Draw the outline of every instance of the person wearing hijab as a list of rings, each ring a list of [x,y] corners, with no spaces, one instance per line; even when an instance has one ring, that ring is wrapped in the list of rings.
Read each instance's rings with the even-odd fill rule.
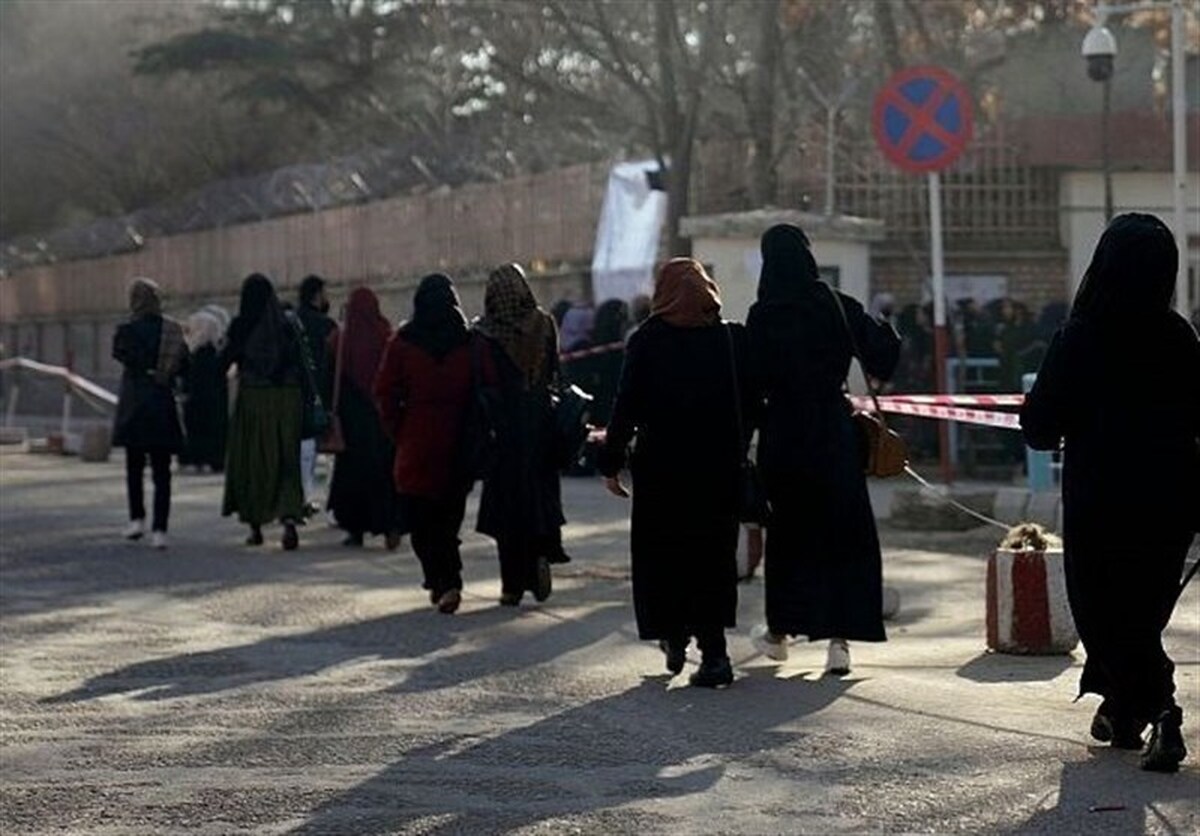
[[[228,444],[223,515],[234,515],[251,528],[247,545],[263,544],[262,526],[278,518],[283,524],[282,547],[292,551],[300,544],[296,527],[304,512],[304,503],[300,467],[300,438],[303,409],[302,388],[303,372],[299,330],[288,321],[271,281],[261,274],[252,274],[243,283],[238,314],[230,325],[227,342],[220,355],[223,372],[236,364],[238,385]]]
[[[1141,749],[1146,726],[1152,727],[1140,761],[1143,769],[1173,773],[1187,754],[1181,733],[1182,713],[1175,701],[1174,665],[1160,641],[1179,594],[1179,582],[1189,545],[1200,526],[1200,339],[1185,319],[1171,309],[1179,253],[1170,229],[1154,215],[1131,213],[1114,218],[1102,235],[1064,326],[1055,333],[1021,413],[1022,430],[1030,447],[1043,450],[1063,449],[1063,524],[1068,600],[1087,656],[1078,691],[1103,698],[1092,722],[1091,735],[1118,748]]]
[[[337,454],[329,492],[328,507],[337,523],[347,533],[344,546],[363,546],[365,534],[385,536],[388,549],[395,549],[400,543],[395,492],[391,472],[395,454],[393,444],[385,432],[373,395],[374,379],[393,329],[381,313],[378,297],[367,287],[359,287],[352,291],[347,302],[342,325],[329,336],[329,375],[335,375],[340,365],[340,385],[332,383],[324,388],[331,391],[337,388],[336,408],[346,449]]]
[[[171,498],[171,457],[182,448],[183,438],[175,398],[176,379],[187,372],[188,353],[181,324],[163,316],[159,286],[149,278],[135,278],[129,287],[130,317],[117,328],[113,341],[112,355],[123,367],[112,443],[126,448],[126,483],[130,521],[124,536],[131,540],[141,539],[145,534],[144,473],[147,459],[150,463],[154,487],[151,545],[157,549],[165,549]]]
[[[181,466],[190,466],[200,470],[205,467],[216,473],[223,471],[228,423],[228,386],[218,353],[224,330],[221,321],[210,311],[203,309],[187,318],[186,337],[190,355],[190,361],[186,378],[183,412],[186,440],[178,458]]]
[[[453,282],[443,274],[430,274],[421,281],[414,296],[412,316],[388,342],[372,389],[384,428],[396,447],[392,475],[399,498],[401,517],[410,533],[412,546],[422,566],[425,589],[429,591],[431,603],[442,613],[453,614],[461,604],[462,572],[459,533],[465,514],[466,498],[474,485],[460,476],[460,444],[474,388],[494,384],[495,374],[483,341],[471,335]]]
[[[299,325],[308,360],[312,366],[313,380],[324,383],[332,380],[331,358],[328,352],[329,338],[337,326],[328,313],[330,305],[326,291],[327,282],[318,275],[308,275],[300,282],[294,316]],[[312,516],[319,512],[320,505],[316,498],[316,469],[318,457],[317,438],[302,432],[300,457],[303,489],[305,494],[305,516]]]
[[[772,512],[767,528],[765,564],[766,624],[752,633],[756,646],[771,659],[786,659],[788,636],[804,635],[811,641],[829,639],[826,673],[842,676],[850,671],[849,640],[884,641],[881,552],[864,474],[865,453],[843,390],[855,348],[866,374],[878,380],[889,380],[899,360],[900,339],[890,325],[871,318],[854,298],[838,293],[845,316],[844,320],[830,287],[821,282],[808,239],[799,227],[783,224],[768,229],[761,240],[762,266],[757,301],[749,312],[747,327],[754,380],[765,405],[757,453]]]
[[[612,416],[598,464],[609,491],[620,498],[630,496],[620,479],[631,441],[637,440],[631,462],[633,497],[631,551],[634,607],[640,639],[659,641],[669,673],[678,674],[684,667],[688,643],[695,637],[701,653],[701,665],[689,680],[698,687],[724,687],[734,680],[723,631],[735,626],[737,603],[738,479],[756,412],[748,379],[746,334],[740,325],[721,322],[719,288],[696,260],[675,257],[658,271],[650,318],[630,337]],[[744,420],[739,434],[738,403]]]
[[[497,541],[502,586],[501,605],[517,607],[526,591],[531,591],[538,602],[550,596],[552,584],[550,561],[561,552],[560,530],[565,521],[562,513],[559,477],[553,442],[554,425],[549,387],[558,377],[557,329],[551,316],[539,307],[521,268],[514,263],[495,269],[489,276],[485,292],[485,312],[475,329],[490,341],[492,358],[499,378],[500,407],[497,461],[484,481],[477,530]]]

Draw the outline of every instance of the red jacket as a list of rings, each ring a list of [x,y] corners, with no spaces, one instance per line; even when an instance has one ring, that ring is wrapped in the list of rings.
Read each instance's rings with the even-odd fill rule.
[[[450,489],[457,444],[471,391],[471,345],[482,337],[473,334],[470,342],[453,350],[439,361],[426,351],[396,334],[388,342],[374,385],[375,396],[385,429],[395,442],[396,450],[393,471],[394,482],[399,493],[434,498],[444,497]],[[487,346],[480,344],[482,383],[495,384],[495,370]]]

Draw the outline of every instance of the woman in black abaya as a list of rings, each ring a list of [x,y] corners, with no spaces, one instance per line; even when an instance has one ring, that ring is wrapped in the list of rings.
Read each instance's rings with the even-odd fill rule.
[[[1186,320],[1170,309],[1179,256],[1171,231],[1153,215],[1128,213],[1114,219],[1101,237],[1065,326],[1055,335],[1021,414],[1026,441],[1037,450],[1064,447],[1063,496],[1067,589],[1074,620],[1087,655],[1079,693],[1095,693],[1104,698],[1092,723],[1092,736],[1120,748],[1141,749],[1144,728],[1154,726],[1141,761],[1144,769],[1173,772],[1186,754],[1180,728],[1183,714],[1174,701],[1173,665],[1160,640],[1174,605],[1186,553],[1200,519],[1200,339]]]
[[[830,288],[819,281],[817,267],[804,232],[793,225],[776,225],[763,234],[763,262],[757,301],[746,320],[752,367],[765,407],[757,458],[773,508],[766,539],[766,628],[756,631],[755,644],[772,659],[786,659],[786,635],[805,635],[809,640],[830,639],[827,672],[837,675],[850,671],[848,640],[883,641],[881,553],[864,473],[863,451],[843,388],[852,358],[851,340]],[[900,340],[891,326],[870,318],[855,299],[838,293],[867,374],[886,381],[898,363]]]

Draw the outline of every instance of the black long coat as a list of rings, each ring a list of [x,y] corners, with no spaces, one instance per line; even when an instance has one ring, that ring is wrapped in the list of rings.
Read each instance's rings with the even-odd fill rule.
[[[605,476],[620,473],[631,440],[637,439],[631,462],[633,489],[631,557],[634,607],[641,639],[672,639],[717,627],[735,627],[737,602],[738,479],[747,439],[738,436],[734,397],[740,397],[748,427],[755,418],[748,376],[739,373],[740,392],[735,395],[730,336],[740,372],[745,370],[747,357],[745,331],[739,324],[681,329],[654,317],[637,330],[629,340],[618,393],[599,464]]]
[[[176,405],[173,380],[166,384],[156,382],[154,375],[158,360],[164,318],[158,315],[146,315],[120,325],[114,334],[112,356],[124,366],[114,426],[113,444],[119,446],[178,452],[183,444],[183,434]],[[186,353],[181,371],[186,367]]]
[[[180,463],[187,465],[206,465],[218,472],[223,470],[229,419],[228,386],[216,347],[208,343],[191,353],[188,372],[185,378],[186,400],[183,411],[186,439],[184,448],[179,455]]]
[[[1200,522],[1200,341],[1190,325],[1178,314],[1164,311],[1149,322],[1136,323],[1125,317],[1116,330],[1074,318],[1055,335],[1021,414],[1022,427],[1028,444],[1042,450],[1064,446],[1063,487],[1065,558],[1069,599],[1076,626],[1088,653],[1079,691],[1119,698],[1125,709],[1145,720],[1170,696],[1172,665],[1163,652],[1159,637],[1169,618],[1189,543]]]
[[[757,458],[773,509],[767,533],[765,574],[767,623],[773,633],[807,636],[810,640],[836,637],[850,640],[885,641],[882,619],[882,575],[880,547],[863,469],[863,451],[843,388],[853,355],[847,330],[826,286],[813,280],[797,285],[790,300],[754,305],[746,323],[756,384],[765,404]],[[856,300],[839,293],[869,376],[886,380],[893,374],[899,358],[900,339],[890,325],[871,319]]]
[[[525,387],[523,375],[499,344],[489,339],[488,344],[499,379],[498,454],[493,470],[484,481],[476,530],[499,541],[522,543],[535,550],[545,548],[547,543],[554,540],[565,520],[562,509],[560,476],[554,454],[553,423],[549,390],[546,384]],[[553,342],[547,344],[547,369],[557,370],[557,352]]]

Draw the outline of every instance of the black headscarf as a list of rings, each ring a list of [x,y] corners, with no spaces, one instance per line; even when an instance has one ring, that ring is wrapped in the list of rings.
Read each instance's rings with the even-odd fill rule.
[[[452,280],[444,274],[437,273],[428,275],[421,280],[414,296],[412,317],[398,329],[403,338],[426,351],[439,361],[456,348],[466,343],[470,337],[467,322],[461,308],[461,304]]]
[[[264,275],[256,273],[246,278],[242,286],[238,313],[231,324],[228,337],[229,349],[241,368],[262,379],[275,380],[280,378],[292,356],[289,346],[292,338],[284,312],[270,280]]]
[[[1101,326],[1165,314],[1170,310],[1179,262],[1178,250],[1171,230],[1156,216],[1143,213],[1126,213],[1114,218],[1102,234],[1071,309],[1070,319]]]
[[[760,303],[784,303],[798,301],[807,297],[810,284],[819,280],[819,270],[811,252],[809,239],[799,227],[789,224],[778,224],[765,231],[761,241],[762,267],[760,275],[757,298]]]

